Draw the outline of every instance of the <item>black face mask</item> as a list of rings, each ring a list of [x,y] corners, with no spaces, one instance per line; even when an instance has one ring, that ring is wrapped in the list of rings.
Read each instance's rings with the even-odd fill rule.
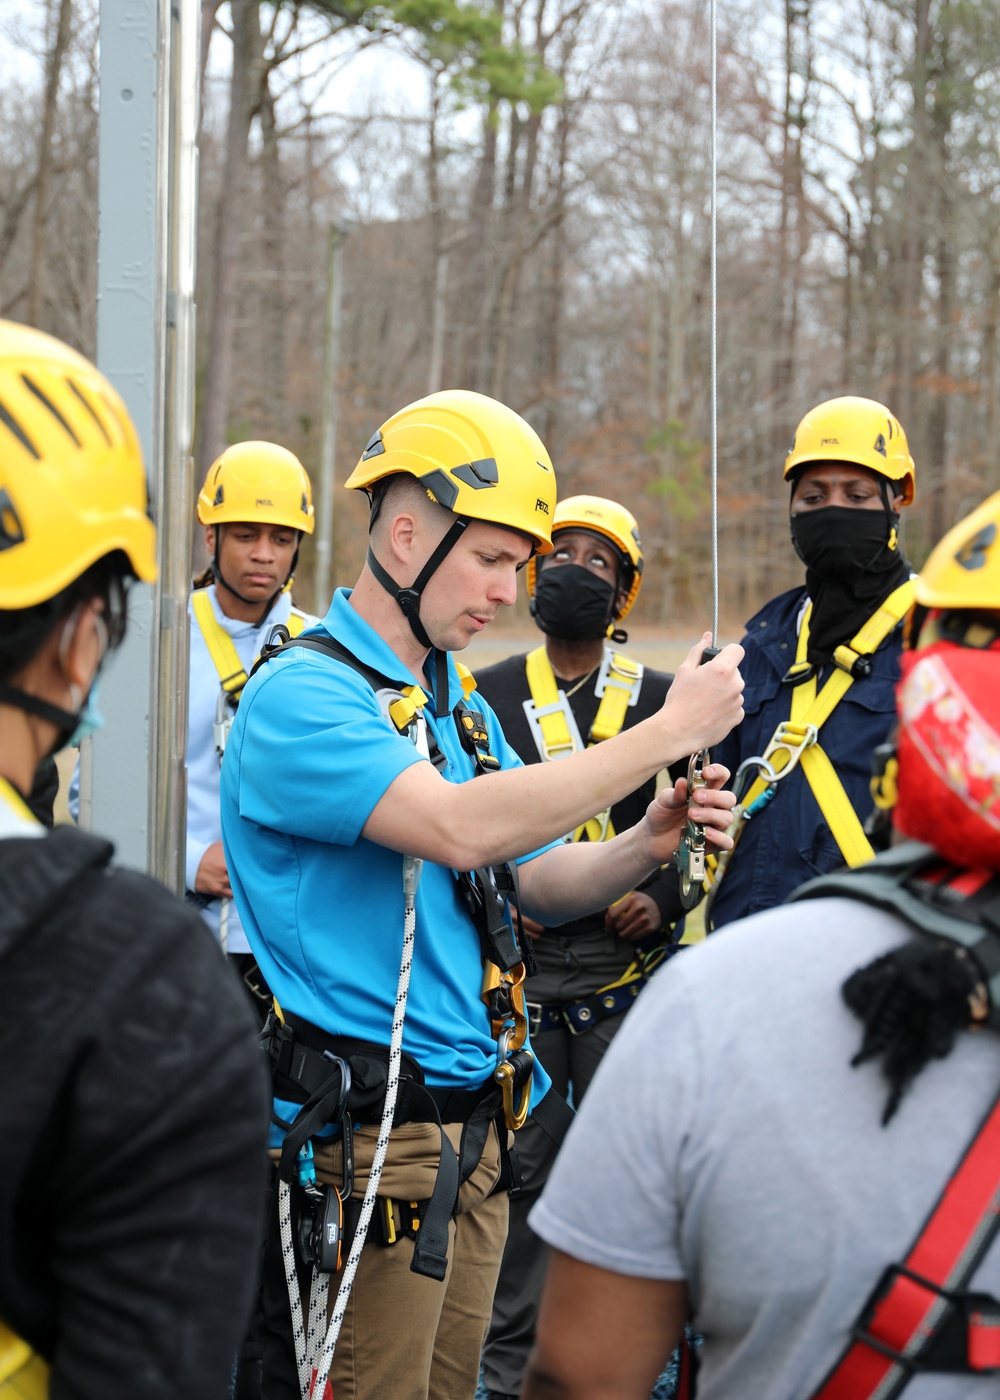
[[[888,543],[891,533],[898,524],[898,515],[884,510],[868,510],[837,506],[827,506],[821,509],[805,511],[790,517],[791,536],[796,552],[817,579],[825,581],[844,581],[866,572],[881,573],[896,566],[900,556],[898,548],[890,549]]]
[[[539,567],[531,610],[540,629],[547,634],[569,641],[590,640],[604,637],[612,621],[617,592],[616,584],[600,578],[584,567],[573,564],[562,564],[551,567]]]
[[[818,668],[827,664],[837,646],[851,639],[879,604],[910,575],[910,568],[894,536],[899,516],[887,508],[878,511],[846,507],[829,506],[790,517],[791,536],[797,552],[806,565],[806,587],[813,604],[806,659]]]

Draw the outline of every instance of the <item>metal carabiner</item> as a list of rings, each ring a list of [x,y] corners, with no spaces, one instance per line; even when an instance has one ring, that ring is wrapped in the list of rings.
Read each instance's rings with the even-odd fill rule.
[[[706,841],[704,828],[693,822],[688,815],[673,861],[680,872],[680,898],[684,909],[692,909],[697,902],[704,883],[706,872]],[[708,786],[702,772],[710,757],[708,750],[701,750],[691,756],[687,775],[688,791],[687,805],[689,811],[696,792]]]
[[[519,1130],[526,1120],[530,1104],[534,1059],[533,1053],[522,1047],[510,1053],[510,1042],[514,1032],[513,1028],[505,1028],[497,1039],[497,1066],[492,1077],[501,1086],[503,1110],[506,1126],[513,1131]],[[518,1079],[519,1073],[523,1076],[519,1086]],[[514,1098],[519,1087],[519,1097]]]
[[[757,776],[765,779],[770,784],[776,782],[779,776],[767,757],[760,755],[755,755],[743,760],[738,767],[734,776],[731,787],[739,803],[741,788],[746,775],[753,767],[757,769]]]

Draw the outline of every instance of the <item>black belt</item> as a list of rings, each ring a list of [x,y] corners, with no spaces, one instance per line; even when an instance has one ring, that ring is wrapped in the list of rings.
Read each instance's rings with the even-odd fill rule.
[[[299,1147],[326,1124],[347,1119],[370,1123],[380,1123],[388,1079],[389,1050],[384,1046],[330,1034],[287,1012],[282,1021],[272,1012],[260,1039],[271,1066],[277,1095],[303,1105],[293,1125],[287,1125],[278,1174],[290,1182],[294,1180],[294,1163]],[[443,1282],[447,1262],[448,1224],[454,1212],[460,1185],[469,1178],[481,1159],[491,1124],[502,1111],[502,1094],[492,1078],[474,1090],[426,1087],[420,1065],[404,1052],[393,1124],[434,1121],[440,1129],[441,1153],[434,1189],[423,1211],[411,1265],[413,1271]],[[458,1155],[444,1132],[443,1122],[465,1123]]]

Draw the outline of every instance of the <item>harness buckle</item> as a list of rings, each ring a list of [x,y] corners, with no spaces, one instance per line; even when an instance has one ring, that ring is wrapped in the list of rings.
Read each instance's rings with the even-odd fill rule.
[[[564,691],[559,690],[557,700],[547,705],[536,706],[534,700],[529,698],[523,702],[524,711],[536,748],[544,761],[556,760],[581,750],[585,747],[574,715]],[[546,740],[541,721],[559,713],[564,719],[568,733],[568,739],[550,743]]]
[[[625,690],[628,694],[628,706],[633,707],[638,701],[645,668],[642,663],[632,661],[628,658],[619,657],[617,661],[611,647],[606,646],[593,692],[597,698],[602,698],[609,682],[613,683],[616,689]]]
[[[871,1348],[908,1372],[946,1372],[993,1374],[1000,1370],[1000,1304],[991,1295],[950,1290],[900,1264],[891,1264],[885,1268],[863,1308],[851,1332],[853,1340]],[[912,1352],[895,1347],[876,1333],[879,1310],[898,1286],[919,1288],[928,1295],[928,1314],[912,1330],[903,1347],[913,1347]]]
[[[763,755],[763,759],[769,762],[774,772],[774,778],[768,780],[777,782],[789,773],[799,762],[805,750],[818,742],[818,728],[814,724],[783,721],[778,726]]]
[[[848,645],[844,644],[836,648],[832,658],[834,665],[855,679],[864,679],[871,675],[874,663],[872,655],[867,654],[860,654],[856,652]]]

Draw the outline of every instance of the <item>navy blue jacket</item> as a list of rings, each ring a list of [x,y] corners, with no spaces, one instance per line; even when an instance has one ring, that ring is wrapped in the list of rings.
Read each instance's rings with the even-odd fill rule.
[[[773,800],[746,825],[722,880],[711,912],[715,927],[779,904],[804,881],[844,865],[843,858],[799,767],[780,781]],[[747,655],[740,668],[745,680],[745,721],[712,750],[713,759],[726,764],[734,775],[742,759],[763,753],[780,721],[790,718],[791,690],[780,681],[795,659],[798,617],[806,598],[805,589],[795,588],[771,600],[749,621],[742,643]],[[870,784],[872,750],[887,739],[895,719],[895,686],[898,680],[902,633],[898,626],[875,653],[872,675],[855,680],[820,731],[819,742],[830,759],[859,817],[863,822],[871,810]],[[825,668],[819,690],[832,668]]]

